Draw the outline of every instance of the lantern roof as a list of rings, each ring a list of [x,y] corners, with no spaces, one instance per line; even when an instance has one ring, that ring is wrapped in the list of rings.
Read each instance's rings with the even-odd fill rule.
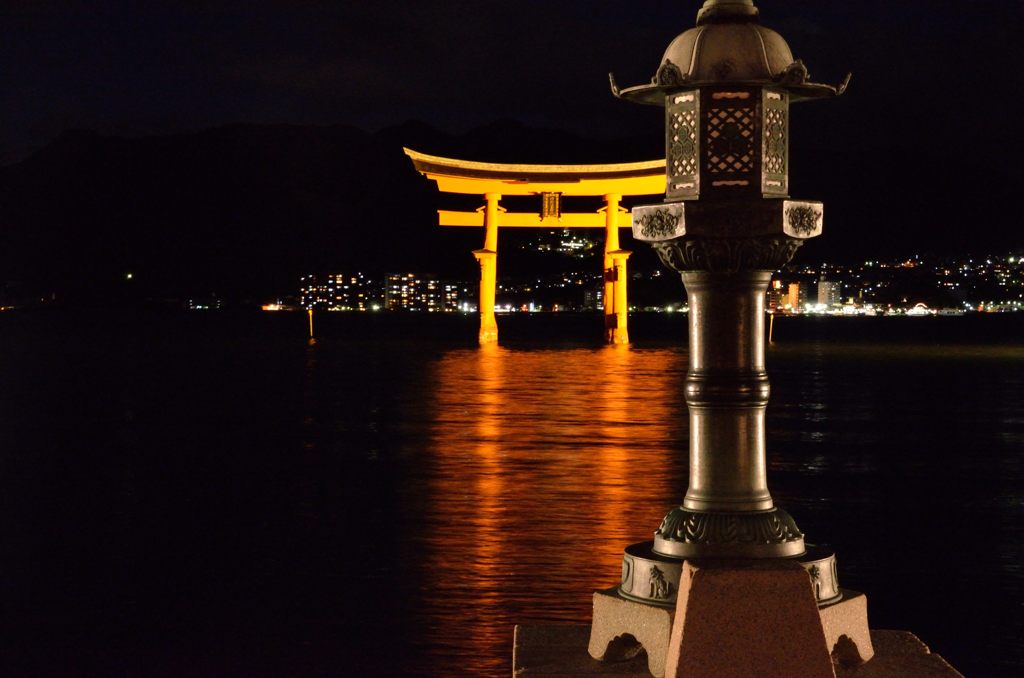
[[[795,60],[787,43],[777,32],[758,24],[758,10],[752,0],[707,0],[697,14],[697,25],[677,36],[666,49],[659,68],[649,84],[619,89],[613,75],[609,75],[613,94],[620,98],[639,103],[664,105],[665,96],[676,91],[711,85],[772,86],[789,91],[794,101],[838,96],[846,90],[850,76],[837,86],[810,82],[807,69],[801,60]]]

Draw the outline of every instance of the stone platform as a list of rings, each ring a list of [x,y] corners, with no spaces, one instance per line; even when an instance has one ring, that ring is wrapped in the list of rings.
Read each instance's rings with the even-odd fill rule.
[[[516,625],[513,660],[513,678],[553,677],[564,678],[580,678],[588,676],[615,676],[623,678],[637,678],[650,676],[645,652],[630,660],[619,663],[606,663],[591,659],[587,650],[590,634],[590,625],[538,625]],[[871,660],[857,667],[847,668],[840,665],[835,667],[837,678],[963,678],[962,674],[957,671],[940,656],[932,653],[922,641],[909,631],[871,630],[870,635],[875,654]]]

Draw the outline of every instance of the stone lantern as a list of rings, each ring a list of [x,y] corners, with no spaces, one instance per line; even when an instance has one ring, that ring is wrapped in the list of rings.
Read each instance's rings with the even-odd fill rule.
[[[792,517],[773,503],[766,479],[765,412],[770,390],[764,362],[765,293],[774,271],[787,264],[804,241],[821,233],[824,212],[821,202],[789,199],[789,107],[792,102],[842,95],[850,78],[836,87],[810,82],[807,69],[779,34],[758,24],[758,11],[752,0],[708,0],[698,12],[696,26],[672,40],[650,84],[620,89],[611,76],[612,91],[620,99],[665,107],[667,182],[664,202],[633,208],[633,238],[652,244],[664,264],[681,275],[689,301],[689,364],[685,388],[690,423],[689,486],[681,505],[670,510],[650,541],[628,546],[624,553],[621,584],[615,591],[596,594],[590,653],[604,659],[609,638],[647,633],[646,650],[652,629],[660,625],[643,608],[675,609],[685,563],[718,560],[765,564],[775,560],[785,567],[803,566],[820,607],[841,600],[832,551],[808,545]],[[870,640],[860,654],[870,656]],[[623,601],[633,606],[622,612]],[[862,634],[867,634],[865,613]]]

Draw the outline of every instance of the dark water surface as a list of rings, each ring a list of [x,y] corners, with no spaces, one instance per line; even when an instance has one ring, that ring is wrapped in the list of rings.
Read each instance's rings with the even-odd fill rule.
[[[617,583],[623,546],[647,538],[686,488],[687,417],[681,389],[687,363],[684,316],[639,316],[631,320],[632,348],[601,347],[599,317],[502,317],[503,346],[478,350],[472,317],[323,315],[317,344],[308,344],[301,314],[36,313],[0,313],[0,675],[263,676],[509,675],[514,623],[589,620],[591,591]],[[836,547],[843,586],[868,592],[872,627],[911,629],[969,676],[1024,675],[1024,463],[1024,316],[969,316],[960,318],[779,320],[767,360],[773,388],[768,414],[769,483],[776,501],[792,513],[811,541]]]

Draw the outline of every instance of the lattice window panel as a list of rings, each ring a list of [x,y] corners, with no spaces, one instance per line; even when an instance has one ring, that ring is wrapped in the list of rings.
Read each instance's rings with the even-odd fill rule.
[[[744,107],[734,108],[712,108],[706,113],[707,135],[708,141],[706,155],[707,167],[709,174],[750,174],[756,169],[756,154],[755,145],[757,112],[752,108]]]
[[[765,172],[776,174],[784,174],[787,168],[786,161],[786,152],[787,146],[786,133],[787,127],[786,120],[787,114],[786,110],[767,109],[765,116],[764,143],[764,156],[763,167]]]
[[[702,140],[701,136],[700,91],[683,91],[666,96],[666,198],[673,200],[685,200],[699,197],[701,154]]]
[[[698,170],[697,140],[698,132],[698,118],[696,110],[684,110],[673,113],[670,120],[671,128],[671,134],[669,148],[669,173],[675,176],[695,174]]]

